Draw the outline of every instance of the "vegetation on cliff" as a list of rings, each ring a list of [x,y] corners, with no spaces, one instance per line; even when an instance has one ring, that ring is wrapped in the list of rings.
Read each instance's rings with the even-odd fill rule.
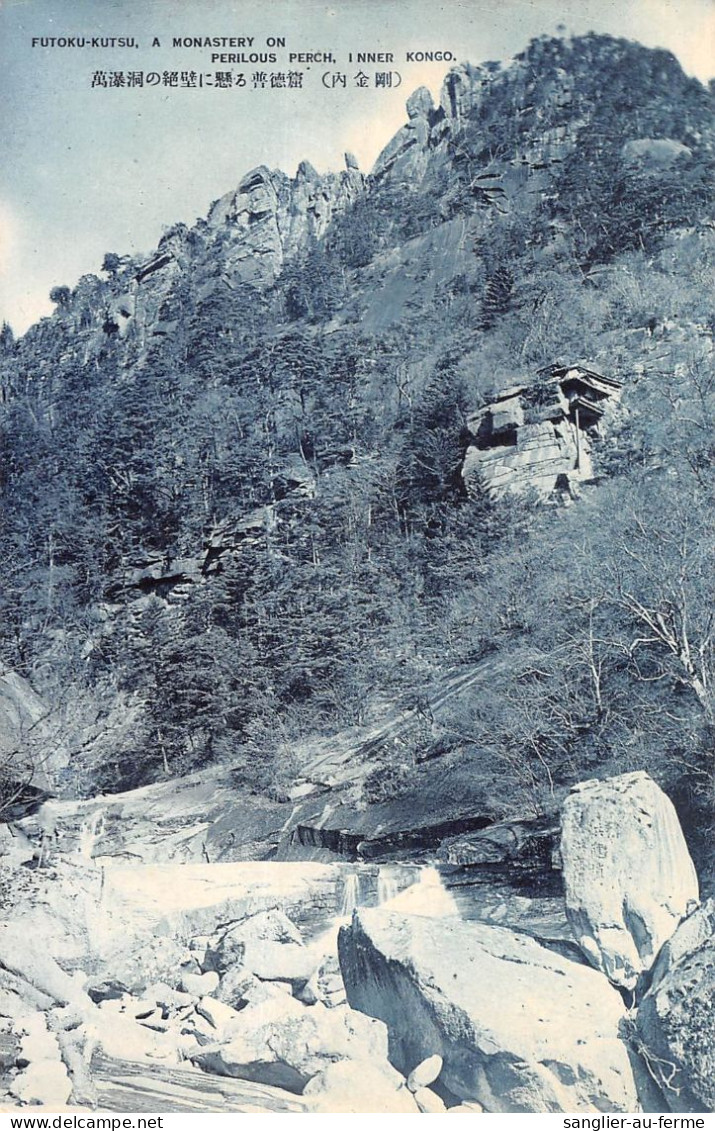
[[[508,67],[456,68],[445,81],[441,108],[424,99],[366,180],[353,170],[329,180],[330,214],[314,221],[312,169],[289,178],[259,170],[244,192],[250,219],[223,201],[193,229],[171,228],[149,265],[108,252],[100,277],[55,289],[56,312],[16,342],[8,328],[0,336],[3,525],[0,535],[0,659],[40,692],[61,733],[61,789],[79,793],[124,788],[218,763],[233,765],[247,786],[280,790],[290,783],[295,745],[374,720],[386,702],[424,703],[421,728],[384,754],[384,772],[367,789],[397,797],[417,763],[444,758],[445,774],[479,774],[496,813],[542,810],[577,777],[646,767],[702,825],[712,800],[712,485],[706,473],[712,456],[712,102],[668,53],[591,35],[574,41],[537,40]],[[596,447],[597,479],[566,505],[538,505],[530,497],[467,496],[460,473],[468,416],[500,388],[536,381],[540,366],[580,359],[625,382],[621,410]],[[446,671],[491,662],[494,672],[436,728],[429,723],[429,691]],[[275,238],[257,276],[246,265],[257,228]]]

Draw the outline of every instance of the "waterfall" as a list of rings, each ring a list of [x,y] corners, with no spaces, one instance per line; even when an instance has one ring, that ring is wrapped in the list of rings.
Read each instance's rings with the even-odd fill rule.
[[[79,833],[78,853],[85,861],[93,858],[95,846],[97,841],[104,831],[105,821],[104,810],[97,809],[82,821]]]
[[[419,871],[417,881],[402,891],[395,900],[393,906],[406,913],[430,917],[454,917],[460,914],[453,896],[445,888],[438,869],[431,866],[423,866]]]
[[[390,866],[381,866],[378,868],[377,885],[377,902],[379,906],[392,899],[398,894],[401,889],[398,870]]]
[[[340,910],[339,914],[341,918],[350,918],[354,910],[359,906],[360,900],[360,877],[358,871],[350,872],[345,877]]]
[[[393,865],[380,867],[378,872],[377,887],[378,904],[395,911],[429,917],[454,916],[458,914],[458,909],[452,895],[445,889],[438,869],[432,866],[423,865]]]

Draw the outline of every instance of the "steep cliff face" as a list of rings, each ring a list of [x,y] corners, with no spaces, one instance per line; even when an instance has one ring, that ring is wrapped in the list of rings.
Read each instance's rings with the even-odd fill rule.
[[[66,791],[127,787],[219,762],[285,797],[313,756],[314,739],[380,725],[396,702],[415,718],[414,729],[383,748],[362,785],[368,800],[385,804],[443,776],[439,807],[456,813],[466,777],[503,783],[495,815],[535,808],[569,780],[579,759],[637,759],[616,724],[624,700],[639,713],[645,695],[674,694],[674,707],[648,713],[648,725],[673,730],[638,742],[676,752],[683,732],[698,750],[702,732],[686,696],[708,682],[680,668],[662,684],[660,653],[649,668],[617,646],[591,667],[573,660],[573,641],[594,639],[585,610],[612,617],[598,639],[620,641],[626,613],[613,611],[595,582],[611,570],[609,525],[633,498],[656,508],[661,493],[647,474],[681,468],[660,486],[690,500],[693,522],[701,512],[705,371],[711,350],[711,96],[667,54],[601,36],[581,39],[536,41],[508,65],[460,65],[448,74],[438,101],[422,88],[408,99],[405,124],[365,176],[347,154],[344,171],[320,175],[305,161],[293,177],[261,166],[248,173],[192,228],[176,224],[144,259],[107,255],[102,273],[57,291],[57,310],[16,342],[0,338],[3,450],[0,479],[7,516],[0,546],[4,664],[36,682],[70,752]],[[619,506],[591,498],[579,516],[547,521],[515,501],[510,486],[551,498],[563,475],[574,481],[613,479]],[[475,712],[442,719],[431,700],[489,652],[500,691],[478,690]],[[543,372],[594,374],[622,397],[618,413],[602,410],[599,390],[545,393]],[[583,547],[602,528],[591,572],[573,565],[572,543]],[[696,609],[705,607],[698,568],[692,571]],[[539,543],[553,538],[556,552],[545,562]],[[513,408],[516,431],[498,423]],[[433,760],[449,774],[421,769]],[[566,586],[574,600],[553,601]],[[517,804],[507,784],[517,775]]]
[[[190,229],[181,223],[169,229],[154,252],[145,258],[118,257],[119,263],[103,278],[86,275],[58,306],[55,315],[29,331],[23,353],[32,366],[33,376],[42,374],[50,350],[82,365],[102,365],[108,348],[125,368],[141,362],[155,339],[175,335],[185,293],[200,302],[218,291],[223,293],[244,286],[266,289],[275,283],[287,262],[298,260],[326,236],[331,224],[365,195],[367,178],[357,169],[354,159],[346,153],[346,169],[343,173],[321,175],[307,162],[302,162],[294,178],[262,166],[247,173],[235,188],[213,203],[207,218]]]
[[[225,276],[233,282],[272,283],[278,276],[285,261],[307,250],[310,243],[324,237],[333,219],[342,213],[364,193],[365,177],[347,159],[344,173],[320,176],[309,162],[302,162],[293,181],[281,173],[262,167],[253,170],[244,177],[236,190],[225,195],[213,205],[208,218],[209,231],[218,238],[222,232],[228,234],[228,248],[225,254]]]

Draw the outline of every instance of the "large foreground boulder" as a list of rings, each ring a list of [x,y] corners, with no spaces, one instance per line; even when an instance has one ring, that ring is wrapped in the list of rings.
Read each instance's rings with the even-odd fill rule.
[[[310,1102],[312,1112],[324,1114],[351,1113],[363,1113],[418,1114],[420,1109],[411,1092],[406,1088],[403,1077],[387,1063],[375,1063],[368,1061],[343,1060],[330,1063],[308,1082],[302,1095]]]
[[[239,1013],[242,1022],[240,1031],[231,1034],[228,1041],[205,1047],[192,1058],[197,1065],[207,1071],[240,1079],[257,1081],[300,1093],[309,1080],[332,1062],[345,1059],[381,1063],[387,1059],[387,1033],[384,1025],[345,1006],[329,1009],[320,1003],[308,1008],[288,995],[282,995],[254,1006],[250,1005]]]
[[[389,1028],[391,1062],[405,1075],[426,1058],[437,1055],[444,1060],[438,1082],[461,1100],[476,1100],[491,1112],[634,1111],[637,1099],[627,1052],[618,1035],[625,1010],[620,996],[599,973],[543,948],[532,938],[498,927],[474,922],[442,921],[378,910],[360,910],[339,935],[340,961],[350,1006],[383,1020]]]
[[[673,804],[647,774],[638,771],[602,781],[592,780],[578,784],[567,798],[563,809],[561,851],[567,910],[573,932],[589,961],[617,985],[633,990],[642,972],[650,968],[660,949],[681,921],[697,904],[699,895],[697,878]]]
[[[637,1028],[643,1045],[642,1053],[670,1109],[675,1112],[715,1112],[715,903],[711,900],[685,921],[664,948],[654,969],[652,986],[640,1005],[637,1016]]]

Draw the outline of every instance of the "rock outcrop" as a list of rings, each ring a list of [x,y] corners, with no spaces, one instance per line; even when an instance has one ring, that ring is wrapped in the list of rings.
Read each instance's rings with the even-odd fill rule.
[[[97,1086],[97,1103],[102,1111],[160,1112],[227,1113],[305,1112],[310,1109],[300,1098],[269,1086],[208,1075],[186,1066],[147,1065],[127,1058],[112,1058],[100,1053],[95,1055],[92,1062],[92,1074]]]
[[[426,87],[420,87],[407,101],[408,122],[398,131],[378,157],[373,172],[373,177],[378,181],[390,172],[390,176],[420,179],[425,173],[429,157],[429,142],[432,123],[435,117],[432,96]]]
[[[634,1111],[637,1097],[627,1053],[618,1036],[624,1013],[622,999],[598,973],[542,948],[535,940],[498,927],[401,915],[378,910],[357,911],[350,927],[343,928],[339,937],[340,960],[350,1005],[386,1022],[390,1035],[390,1060],[403,1073],[432,1055],[441,1055],[444,1065],[437,1081],[461,1100],[478,1102],[491,1112]]]
[[[654,968],[651,988],[639,1006],[637,1024],[643,1058],[659,1086],[669,1108],[675,1112],[712,1112],[715,1108],[715,902],[711,900],[683,922],[664,948]]]
[[[576,939],[591,963],[618,985],[633,990],[642,972],[647,971],[682,918],[697,905],[699,894],[697,878],[673,804],[647,774],[638,771],[603,781],[593,780],[577,784],[567,799],[563,809],[561,851],[568,917]]]
[[[351,205],[363,193],[364,177],[353,164],[346,164],[346,169],[338,174],[319,175],[309,162],[302,162],[293,181],[283,173],[260,166],[245,175],[235,190],[226,194],[213,205],[208,218],[209,230],[225,237],[224,276],[233,282],[266,285],[274,281],[287,259],[306,250],[311,240],[323,237],[331,220]]]
[[[51,793],[54,772],[66,764],[66,753],[57,741],[56,729],[52,725],[48,706],[27,681],[16,672],[0,666],[0,764],[5,779],[0,800],[0,817],[6,821],[14,821],[36,810]]]
[[[508,388],[468,419],[468,426],[472,441],[465,455],[462,474],[467,490],[485,489],[496,497],[508,492],[534,491],[545,496],[561,483],[565,487],[593,477],[592,446],[621,391],[621,383],[578,364],[568,366],[554,366],[539,373],[535,384]]]
[[[472,867],[490,864],[507,864],[512,868],[527,871],[535,868],[541,870],[549,866],[554,846],[558,839],[558,818],[549,816],[540,818],[514,819],[492,824],[485,828],[445,839],[439,847],[438,857],[449,865]]]

